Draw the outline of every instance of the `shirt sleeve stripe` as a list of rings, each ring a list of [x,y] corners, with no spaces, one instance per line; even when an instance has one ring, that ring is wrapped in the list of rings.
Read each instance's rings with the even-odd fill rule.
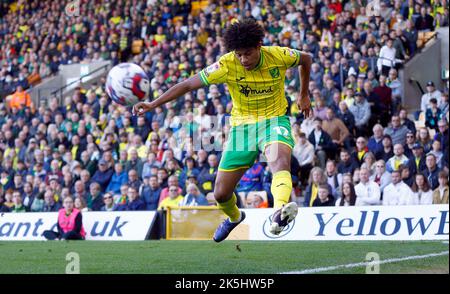
[[[209,83],[207,79],[203,70],[201,72],[200,70],[199,76],[200,74],[200,78],[202,82],[205,86],[209,86]]]
[[[290,66],[292,67],[297,66],[299,64],[300,60],[300,55],[299,51],[295,50],[292,51],[294,51],[296,55],[296,59],[292,65]]]

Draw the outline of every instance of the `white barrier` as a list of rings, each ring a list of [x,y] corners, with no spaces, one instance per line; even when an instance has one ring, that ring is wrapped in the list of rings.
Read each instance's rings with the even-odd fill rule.
[[[300,208],[297,218],[277,237],[269,233],[269,227],[272,209],[246,209],[246,218],[242,224],[237,227],[230,237],[234,239],[249,240],[449,240],[449,205],[418,205],[416,206],[375,206],[353,207],[332,207]]]
[[[126,211],[122,212],[83,212],[83,225],[87,235],[86,240],[145,240],[155,216],[155,211]],[[57,213],[5,213],[0,216],[0,240],[46,240],[41,234],[46,230],[56,230]]]

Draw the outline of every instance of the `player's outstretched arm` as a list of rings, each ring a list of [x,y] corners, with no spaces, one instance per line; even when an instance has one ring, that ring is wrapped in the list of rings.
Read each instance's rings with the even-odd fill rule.
[[[304,114],[305,118],[309,117],[311,113],[311,105],[309,96],[308,91],[312,61],[311,55],[305,52],[300,52],[300,57],[299,70],[301,82],[301,87],[299,95],[296,101],[300,111]]]
[[[142,115],[146,112],[151,111],[157,107],[173,100],[188,93],[188,92],[196,90],[204,86],[200,78],[199,74],[197,74],[184,81],[177,84],[169,89],[157,99],[153,101],[149,102],[140,102],[133,106],[133,115]]]

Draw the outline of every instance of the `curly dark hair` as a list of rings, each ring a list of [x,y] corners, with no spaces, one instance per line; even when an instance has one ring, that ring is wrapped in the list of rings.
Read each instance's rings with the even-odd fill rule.
[[[240,49],[254,48],[261,44],[264,36],[264,30],[254,19],[250,18],[245,19],[235,23],[230,26],[225,32],[224,37],[225,45],[228,51],[232,51]]]

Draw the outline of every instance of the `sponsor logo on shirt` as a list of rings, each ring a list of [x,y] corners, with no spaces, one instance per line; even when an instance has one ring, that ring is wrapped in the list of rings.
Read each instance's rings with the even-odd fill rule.
[[[239,92],[243,94],[247,97],[251,94],[252,95],[261,95],[273,93],[273,91],[272,86],[266,89],[253,89],[247,85],[246,86],[240,85],[239,84],[240,88]]]

